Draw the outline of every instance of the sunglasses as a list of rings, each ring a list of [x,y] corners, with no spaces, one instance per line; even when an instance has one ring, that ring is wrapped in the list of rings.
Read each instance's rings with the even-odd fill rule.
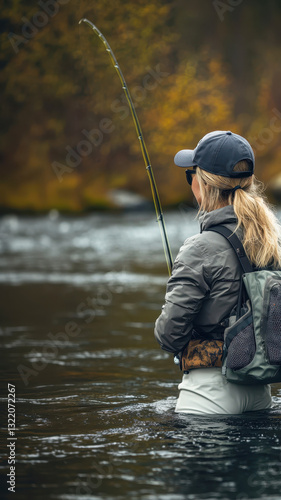
[[[189,169],[191,170],[186,170],[185,173],[186,173],[186,177],[187,181],[190,186],[192,185],[192,175],[196,173],[196,169]]]

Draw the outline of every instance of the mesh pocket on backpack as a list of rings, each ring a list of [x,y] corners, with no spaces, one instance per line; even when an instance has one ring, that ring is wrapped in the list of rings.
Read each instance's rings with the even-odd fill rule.
[[[270,292],[269,301],[268,317],[267,322],[266,335],[265,339],[266,343],[267,356],[270,364],[281,365],[281,351],[280,347],[281,343],[281,285],[277,283],[274,283],[271,288]]]
[[[255,355],[256,349],[255,338],[253,328],[253,324],[251,323],[239,332],[233,339],[229,345],[228,349],[227,358],[227,367],[233,370],[237,370],[245,367],[250,364],[253,359]]]

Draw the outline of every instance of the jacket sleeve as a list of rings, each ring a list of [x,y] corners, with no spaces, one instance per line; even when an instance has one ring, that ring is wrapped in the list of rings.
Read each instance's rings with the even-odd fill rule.
[[[199,313],[204,299],[208,293],[210,289],[208,282],[210,277],[208,272],[206,258],[204,260],[204,248],[196,242],[196,238],[194,237],[186,241],[179,253],[174,264],[172,274],[167,284],[167,289],[165,297],[165,303],[162,309],[162,313],[156,321],[154,334],[162,349],[166,350],[172,353],[178,353],[186,346],[190,339],[192,334],[194,320]]]

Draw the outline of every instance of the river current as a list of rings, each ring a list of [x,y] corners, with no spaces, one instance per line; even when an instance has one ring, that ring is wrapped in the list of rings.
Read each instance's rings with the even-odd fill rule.
[[[152,212],[102,213],[79,216],[63,216],[52,210],[49,214],[35,217],[4,215],[0,221],[1,353],[1,434],[2,442],[1,477],[1,498],[78,500],[82,499],[237,500],[252,499],[281,500],[281,384],[272,385],[273,405],[270,411],[239,416],[201,417],[175,414],[174,409],[181,375],[171,356],[160,349],[153,336],[153,327],[164,299],[167,272],[158,225]],[[185,238],[199,231],[195,211],[182,207],[166,214],[166,225],[174,257]],[[13,437],[9,433],[8,418],[8,391],[15,396],[15,428]],[[9,489],[10,457],[15,459],[15,496]]]

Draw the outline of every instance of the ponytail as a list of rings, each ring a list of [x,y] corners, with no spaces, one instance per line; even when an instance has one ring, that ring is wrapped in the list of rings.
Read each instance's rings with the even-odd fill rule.
[[[262,194],[263,186],[254,176],[241,178],[230,178],[211,174],[197,167],[196,172],[201,194],[201,200],[200,210],[209,211],[228,205],[233,205],[234,211],[237,217],[238,222],[236,230],[240,227],[243,229],[243,244],[247,256],[252,263],[259,268],[271,266],[275,269],[281,268],[281,254],[280,225],[274,213]],[[246,161],[241,161],[235,165],[234,171],[243,171],[248,170],[248,165]],[[238,185],[242,188],[233,190]]]
[[[260,193],[258,195],[258,185],[254,182],[251,190],[247,191],[239,190],[240,192],[235,194],[233,202],[234,210],[238,220],[238,227],[241,226],[244,232],[243,243],[246,253],[250,261],[257,267],[264,267],[271,266],[275,269],[281,267],[280,237],[279,224],[273,212],[269,207],[265,200]]]

